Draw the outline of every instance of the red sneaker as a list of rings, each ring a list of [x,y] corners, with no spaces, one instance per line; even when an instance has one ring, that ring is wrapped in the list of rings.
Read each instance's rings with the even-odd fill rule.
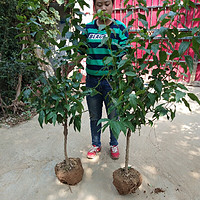
[[[100,152],[101,151],[101,147],[98,147],[94,145],[93,144],[90,150],[89,150],[87,154],[87,158],[92,159],[96,156],[96,154]]]
[[[111,158],[114,159],[119,159],[120,154],[119,151],[118,146],[114,146],[116,145],[112,146],[111,144],[110,148]]]

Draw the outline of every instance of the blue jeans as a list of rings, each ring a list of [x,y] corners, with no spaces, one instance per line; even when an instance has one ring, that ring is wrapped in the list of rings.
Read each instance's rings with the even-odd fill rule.
[[[108,92],[112,90],[111,86],[110,85],[106,79],[98,76],[98,77],[90,75],[87,75],[86,80],[86,87],[89,88],[95,88],[99,93],[93,96],[89,94],[86,98],[90,117],[90,124],[92,140],[92,145],[95,145],[99,147],[101,146],[101,124],[97,125],[98,121],[100,120],[102,116],[102,112],[103,102],[104,102],[106,109],[107,115],[109,119],[112,119],[117,117],[116,113],[113,109],[108,115],[108,110],[110,106],[111,101],[109,101],[109,99]],[[117,141],[110,128],[110,145],[118,145],[118,141]]]

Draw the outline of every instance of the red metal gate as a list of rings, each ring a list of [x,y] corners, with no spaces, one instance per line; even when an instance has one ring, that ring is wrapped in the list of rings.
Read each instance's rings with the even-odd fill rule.
[[[139,26],[143,26],[141,22],[138,21],[138,13],[145,14],[145,11],[144,11],[137,6],[137,1],[135,0],[131,0],[126,4],[133,5],[134,5],[133,14],[128,17],[129,18],[123,18],[126,16],[127,12],[124,8],[124,4],[122,0],[115,0],[113,16],[112,17],[123,22],[126,26],[128,26],[128,22],[132,19],[136,19],[133,24],[133,26],[131,29],[132,32],[136,32],[139,30]],[[181,9],[181,13],[185,13],[185,18],[183,14],[182,17],[174,21],[173,25],[178,28],[179,31],[187,31],[187,29],[179,23],[177,23],[177,20],[181,21],[184,25],[191,29],[195,27],[199,27],[200,26],[200,22],[198,21],[192,21],[192,19],[196,18],[200,18],[200,4],[198,0],[193,0],[193,1],[197,6],[198,10],[194,10],[194,8],[190,8],[190,10]],[[193,51],[189,50],[188,50],[185,55],[191,55],[194,60],[194,69],[192,73],[193,74],[187,73],[188,77],[182,76],[180,73],[184,71],[180,66],[179,69],[178,76],[184,81],[192,83],[195,81],[200,81],[200,60],[198,60]],[[149,15],[147,17],[148,24],[149,28],[157,23],[157,16],[156,16],[158,9],[162,7],[163,3],[163,1],[159,0],[147,0],[147,7],[149,11]],[[137,55],[137,56],[141,56],[145,52],[141,50],[138,50]],[[166,7],[166,9],[160,13],[161,15],[169,11]],[[187,41],[191,39],[190,38],[185,38],[181,40],[183,41]],[[177,50],[179,48],[179,44],[177,42],[176,46]],[[181,62],[185,62],[184,57],[181,60]],[[171,0],[172,4],[175,0]],[[168,24],[164,25],[167,26]]]

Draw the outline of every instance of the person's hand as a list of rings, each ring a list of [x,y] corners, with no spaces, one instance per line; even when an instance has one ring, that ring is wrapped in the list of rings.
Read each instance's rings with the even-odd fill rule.
[[[127,58],[127,56],[125,54],[122,58],[122,60],[128,59]]]

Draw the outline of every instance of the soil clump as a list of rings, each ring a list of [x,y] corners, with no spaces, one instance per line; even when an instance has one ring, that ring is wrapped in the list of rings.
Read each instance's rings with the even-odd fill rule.
[[[84,170],[82,166],[82,164],[80,158],[69,158],[70,160],[70,165],[67,165],[65,160],[59,163],[55,166],[55,173],[60,182],[64,183],[65,184],[71,185],[75,185],[81,181],[83,176]]]

